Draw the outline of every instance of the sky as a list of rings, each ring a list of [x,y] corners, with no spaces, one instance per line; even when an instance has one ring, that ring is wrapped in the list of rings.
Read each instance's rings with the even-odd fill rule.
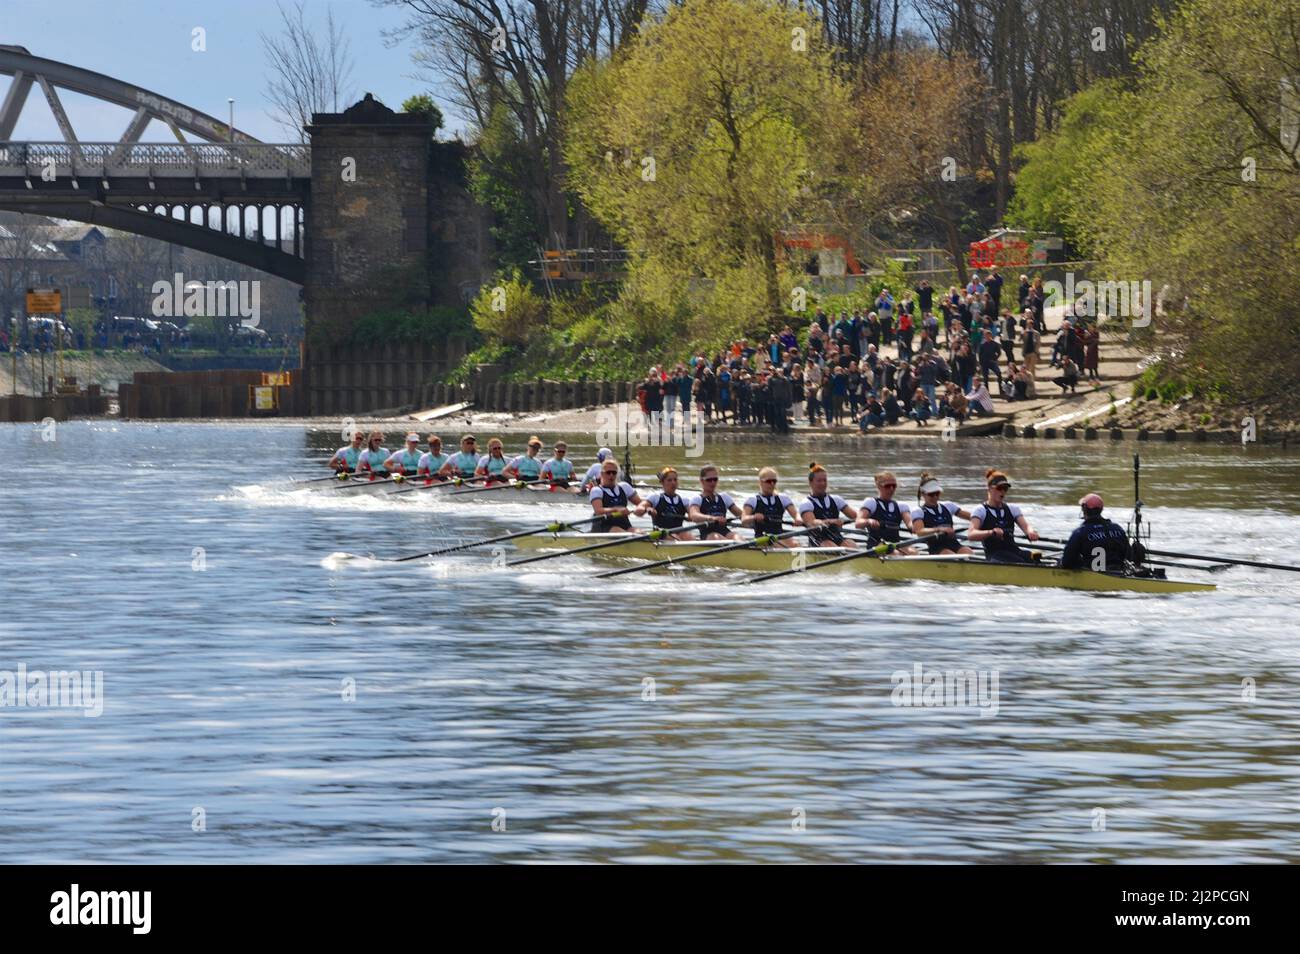
[[[287,140],[265,97],[268,73],[259,33],[279,33],[280,17],[273,0],[0,0],[0,44],[22,46],[34,55],[93,70],[172,99],[225,121],[229,110],[228,97],[235,98],[235,127],[267,143]],[[414,78],[409,43],[389,48],[381,32],[403,25],[406,13],[402,8],[372,6],[367,0],[305,0],[309,22],[321,24],[330,5],[349,42],[352,61],[353,102],[368,91],[394,110],[412,93],[431,92],[445,114],[444,136],[451,136],[464,127],[438,89]],[[127,109],[59,89],[59,95],[79,141],[119,141],[132,115]],[[33,86],[13,135],[15,141],[43,141],[63,139],[39,87]],[[166,127],[154,121],[145,132],[141,141],[174,141]],[[194,28],[205,30],[206,52],[191,49]],[[0,75],[0,102],[8,91],[12,79]]]

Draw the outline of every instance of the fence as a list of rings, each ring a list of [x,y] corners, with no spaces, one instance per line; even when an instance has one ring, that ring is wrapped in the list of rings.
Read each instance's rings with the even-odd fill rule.
[[[250,410],[249,387],[262,385],[262,372],[246,370],[215,370],[184,372],[135,372],[133,383],[120,385],[118,393],[120,417],[130,419],[196,418],[234,418],[277,414],[290,416],[306,414],[305,391],[296,384],[275,387],[277,410],[269,412]]]
[[[460,364],[466,352],[464,341],[450,338],[444,345],[387,345],[371,348],[337,346],[304,348],[301,377],[311,415],[354,415],[383,410],[432,406],[450,402],[436,398],[435,382]]]

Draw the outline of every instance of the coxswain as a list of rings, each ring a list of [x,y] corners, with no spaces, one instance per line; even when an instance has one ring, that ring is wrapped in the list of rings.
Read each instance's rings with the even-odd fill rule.
[[[391,454],[385,461],[384,465],[385,469],[392,478],[400,482],[409,476],[417,475],[421,454],[418,448],[420,439],[418,433],[411,432],[406,435],[404,448]]]
[[[730,495],[717,491],[720,475],[719,468],[711,464],[705,464],[700,471],[701,492],[693,496],[688,503],[688,516],[691,521],[699,524],[699,539],[737,539],[737,535],[729,528],[727,520],[728,513],[737,518],[743,517],[743,511]]]
[[[488,443],[488,452],[478,460],[474,474],[479,477],[485,477],[484,486],[507,481],[505,470],[509,462],[505,459],[504,454],[503,442],[498,438],[491,438]]]
[[[548,481],[552,487],[559,487],[568,488],[574,476],[574,466],[571,460],[567,458],[567,443],[563,441],[557,441],[553,449],[553,456],[542,465],[541,478]]]
[[[1029,552],[1021,549],[1015,542],[1015,530],[1018,525],[1029,541],[1036,541],[1039,535],[1030,525],[1018,506],[1007,502],[1006,496],[1011,487],[1008,477],[1001,471],[991,468],[986,471],[987,500],[972,510],[968,540],[982,543],[986,560],[997,562],[1027,563],[1034,561]]]
[[[1090,492],[1079,501],[1083,522],[1069,537],[1059,561],[1059,566],[1069,569],[1089,569],[1105,572],[1122,572],[1130,558],[1130,546],[1128,536],[1124,529],[1103,515],[1103,501],[1100,495]]]
[[[601,447],[597,453],[596,462],[589,468],[584,477],[582,488],[584,492],[599,483],[603,465],[605,461],[613,458],[613,451],[607,447]]]
[[[847,521],[856,521],[857,513],[844,498],[828,493],[828,474],[823,466],[814,462],[810,464],[808,478],[810,487],[808,497],[799,505],[798,510],[802,523],[809,528],[809,540],[813,546],[856,548],[856,543],[845,538],[841,529]]]
[[[476,438],[471,434],[464,434],[461,439],[459,452],[449,456],[442,469],[442,475],[446,477],[464,479],[473,477],[477,469],[480,457],[477,450]]]
[[[352,473],[356,471],[365,442],[365,434],[359,430],[354,430],[351,436],[351,443],[338,449],[326,465],[337,473]]]
[[[642,502],[632,485],[619,480],[619,468],[616,461],[609,459],[603,462],[599,483],[589,491],[589,497],[595,516],[602,518],[593,524],[592,533],[633,533],[629,518],[630,508]]]
[[[388,474],[384,465],[390,455],[388,450],[382,446],[384,434],[380,431],[372,431],[369,436],[366,449],[360,453],[356,473],[368,476],[371,481]]]
[[[763,467],[758,474],[759,492],[748,498],[743,505],[741,523],[753,528],[755,535],[782,533],[785,529],[783,523],[784,517],[787,513],[797,525],[803,525],[791,498],[777,491],[779,475],[773,467]],[[777,545],[788,547],[799,546],[792,537],[776,541]]]
[[[858,509],[855,528],[867,530],[869,537],[867,545],[872,548],[886,542],[897,544],[901,542],[900,531],[906,513],[893,497],[899,482],[891,471],[881,471],[873,476],[877,489],[877,495],[865,498]],[[899,546],[895,552],[909,556],[915,551]],[[910,507],[906,515],[910,517]]]
[[[450,456],[442,452],[442,443],[438,435],[430,434],[427,438],[428,451],[421,455],[417,465],[417,475],[427,483],[446,479],[442,474],[443,468]]]
[[[656,474],[661,486],[661,491],[650,493],[636,509],[636,516],[650,514],[654,528],[670,531],[669,537],[678,540],[692,539],[695,535],[695,528],[683,526],[687,518],[688,504],[678,493],[679,476],[677,470],[670,466],[665,466]]]
[[[930,554],[969,554],[973,552],[971,548],[962,544],[957,537],[954,527],[954,516],[969,520],[972,515],[958,505],[941,499],[942,488],[938,480],[927,472],[923,472],[917,494],[919,506],[912,508],[910,514],[911,529],[916,536],[924,540]]]
[[[542,473],[543,462],[538,456],[542,447],[542,441],[536,436],[532,436],[527,443],[525,453],[510,460],[505,469],[506,476],[512,479],[530,482],[538,481]]]

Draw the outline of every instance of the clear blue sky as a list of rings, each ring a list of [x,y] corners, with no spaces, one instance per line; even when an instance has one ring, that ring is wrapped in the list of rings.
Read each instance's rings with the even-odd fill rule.
[[[266,102],[267,69],[259,33],[278,33],[281,20],[273,0],[0,0],[0,44],[25,46],[32,54],[93,70],[142,87],[223,119],[228,115],[228,97],[235,97],[235,126],[265,142],[285,139]],[[353,64],[351,79],[358,100],[367,91],[395,110],[411,93],[430,90],[447,116],[443,136],[464,128],[438,90],[414,79],[409,45],[387,48],[381,32],[401,25],[406,15],[401,8],[375,8],[366,0],[332,0],[334,13],[349,40]],[[80,141],[118,141],[130,118],[129,110],[61,90],[59,95]],[[13,136],[15,140],[58,140],[63,138],[39,89],[34,85]],[[328,0],[307,0],[306,9],[311,22],[323,22]],[[168,141],[171,133],[155,121],[141,138],[147,141]],[[207,52],[192,52],[191,39],[195,26],[206,30]],[[0,75],[0,102],[11,80]]]

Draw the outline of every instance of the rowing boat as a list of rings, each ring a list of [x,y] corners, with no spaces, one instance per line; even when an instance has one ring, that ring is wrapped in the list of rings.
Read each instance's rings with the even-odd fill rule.
[[[989,562],[974,554],[963,555],[863,557],[838,564],[841,568],[883,580],[929,580],[938,582],[1061,588],[1090,591],[1125,591],[1149,593],[1172,593],[1216,590],[1212,584],[1081,570],[1067,570],[1044,564],[1013,564]],[[691,563],[732,569],[764,572],[788,569],[797,561],[815,562],[860,551],[843,548],[764,548],[750,547],[693,558]],[[667,560],[700,553],[702,549],[721,549],[738,541],[654,541],[642,540],[591,551],[588,555],[606,558],[650,560]],[[514,542],[521,548],[560,551],[620,539],[622,534],[563,533],[520,538]]]
[[[426,481],[414,477],[399,481],[388,478],[371,479],[363,476],[335,481],[326,481],[293,488],[319,493],[330,493],[342,496],[403,494],[406,499],[417,499],[423,495],[447,496],[461,490],[482,491],[461,496],[459,500],[499,500],[505,498],[517,502],[522,500],[538,502],[577,495],[577,489],[547,485],[518,487],[511,484],[499,484],[489,490],[480,483],[468,482],[458,488],[445,483],[435,483],[425,490],[418,489],[427,485]]]

